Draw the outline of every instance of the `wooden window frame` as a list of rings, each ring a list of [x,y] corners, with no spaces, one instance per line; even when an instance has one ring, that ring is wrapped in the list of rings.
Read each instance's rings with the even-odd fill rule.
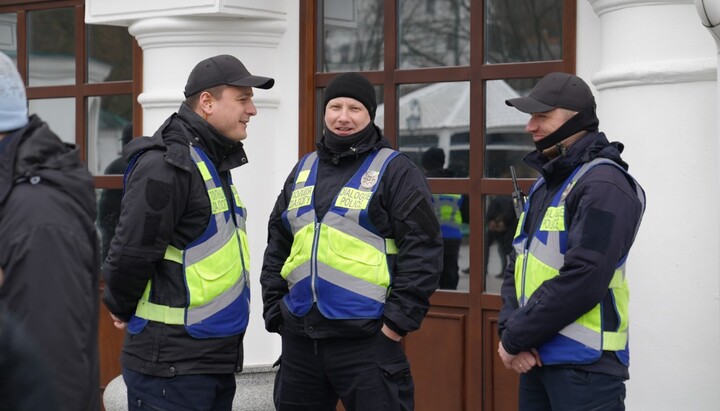
[[[385,137],[397,147],[396,134],[398,127],[397,99],[397,86],[404,84],[455,81],[467,81],[470,85],[471,112],[482,112],[485,105],[485,81],[530,78],[538,78],[552,71],[575,72],[577,3],[572,0],[563,0],[562,60],[493,64],[484,64],[484,44],[483,40],[484,0],[473,0],[471,5],[470,24],[470,38],[479,43],[471,45],[470,65],[466,66],[403,69],[397,68],[397,46],[396,39],[397,1],[384,1],[384,38],[390,40],[385,42],[383,70],[361,71],[374,85],[383,87]],[[300,3],[300,27],[299,50],[300,59],[299,82],[299,157],[315,149],[315,137],[319,115],[317,105],[319,89],[324,88],[339,72],[321,72],[317,70],[322,39],[317,36],[317,28],[322,14],[323,0],[308,0]],[[468,178],[436,178],[428,179],[431,189],[434,193],[447,192],[469,195],[471,206],[470,233],[484,233],[484,197],[488,195],[509,195],[512,191],[512,181],[507,178],[489,178],[484,176],[482,160],[470,162],[470,173]],[[484,281],[471,281],[468,293],[438,290],[433,296],[433,303],[450,306],[468,307],[471,294],[481,300],[481,305],[500,309],[501,302],[498,295],[484,293]],[[470,159],[484,159],[484,116],[475,115],[470,117]],[[474,250],[483,250],[484,235],[470,235],[470,247]],[[479,259],[476,252],[470,262],[472,272],[482,272],[483,256]],[[527,191],[533,179],[520,179],[520,186]],[[471,108],[479,104],[480,109]]]
[[[85,81],[87,68],[86,59],[87,25],[84,20],[85,12],[85,0],[24,0],[0,6],[0,13],[17,13],[17,65],[26,86],[27,100],[51,98],[75,98],[75,143],[79,148],[83,161],[87,161],[87,98],[97,96],[132,95],[133,136],[137,136],[142,134],[142,107],[136,100],[142,89],[142,50],[135,39],[132,40],[132,55],[133,63],[131,80],[100,83],[89,83]],[[52,86],[28,86],[28,59],[27,14],[34,11],[59,9],[62,8],[73,8],[76,29],[75,38],[75,84]],[[122,189],[122,176],[98,175],[94,177],[96,188]]]

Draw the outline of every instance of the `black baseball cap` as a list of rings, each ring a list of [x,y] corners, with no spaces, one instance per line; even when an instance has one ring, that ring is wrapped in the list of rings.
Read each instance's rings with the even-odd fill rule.
[[[562,72],[554,72],[546,75],[538,82],[528,96],[505,100],[506,104],[526,113],[543,113],[558,108],[562,108],[574,111],[579,112],[595,102],[593,95],[588,85],[581,78],[571,74]]]
[[[189,76],[185,87],[184,94],[187,97],[210,88],[222,85],[227,85],[253,87],[264,89],[270,89],[274,84],[274,79],[266,77],[251,75],[241,61],[232,55],[218,55],[201,61],[194,67]]]

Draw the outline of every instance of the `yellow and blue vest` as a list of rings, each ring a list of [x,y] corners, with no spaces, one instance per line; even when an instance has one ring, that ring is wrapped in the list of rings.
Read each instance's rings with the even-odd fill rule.
[[[462,239],[462,217],[460,209],[462,202],[462,195],[458,194],[435,194],[432,196],[435,213],[441,226],[442,237],[448,239]]]
[[[317,221],[314,205],[314,191],[317,181],[318,157],[316,151],[307,155],[299,162],[288,208],[282,215],[284,224],[292,233],[294,238],[290,253],[280,273],[288,283],[289,293],[283,298],[287,307],[295,316],[303,316],[308,313],[314,302],[325,317],[331,319],[380,319],[392,281],[388,256],[397,253],[397,248],[393,239],[382,238],[369,220],[368,208],[388,163],[399,153],[387,147],[370,154],[354,175],[340,190],[322,221]]]
[[[541,176],[531,189],[517,228],[513,244],[517,255],[514,272],[516,295],[520,307],[524,306],[535,291],[547,280],[559,275],[559,271],[564,263],[564,256],[567,249],[567,221],[565,217],[565,200],[577,181],[595,166],[602,164],[612,165],[623,171],[634,184],[636,192],[644,211],[645,205],[644,192],[638,183],[621,167],[611,160],[599,158],[576,168],[563,184],[554,196],[530,242],[523,229],[527,212],[534,192],[545,182]],[[624,365],[629,365],[629,340],[628,336],[629,320],[629,288],[625,274],[626,255],[618,262],[608,291],[613,297],[614,309],[620,319],[616,330],[603,330],[603,303],[598,304],[537,349],[542,361],[545,365],[561,364],[585,364],[594,362],[600,357],[603,351],[613,351]],[[636,232],[639,226],[634,227]]]
[[[228,204],[219,175],[211,161],[198,147],[190,146],[190,154],[204,181],[211,206],[211,215],[206,229],[201,236],[189,243],[183,251],[169,245],[164,258],[182,265],[188,297],[186,307],[170,307],[150,302],[153,290],[149,282],[128,325],[128,331],[133,334],[140,333],[149,320],[174,325],[184,325],[189,335],[196,338],[214,338],[235,335],[244,332],[248,324],[250,304],[249,271],[249,253],[245,222],[246,213],[230,175],[228,177],[233,196],[232,204]]]

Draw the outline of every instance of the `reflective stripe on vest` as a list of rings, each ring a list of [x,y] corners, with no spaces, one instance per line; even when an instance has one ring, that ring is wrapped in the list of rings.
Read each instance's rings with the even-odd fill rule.
[[[306,155],[300,162],[288,208],[283,214],[283,220],[294,236],[291,251],[281,271],[282,277],[288,282],[289,292],[283,299],[293,315],[304,316],[315,302],[324,316],[333,319],[380,318],[391,283],[391,275],[388,263],[388,255],[397,253],[397,248],[393,239],[386,239],[380,236],[370,222],[368,215],[369,204],[387,165],[398,153],[390,149],[384,148],[370,154],[355,174],[341,189],[321,223],[316,221],[313,193],[317,177],[318,158],[315,152]]]
[[[542,217],[540,226],[528,244],[528,237],[523,228],[533,194],[544,182],[541,176],[531,189],[524,210],[521,216],[513,243],[517,254],[515,272],[516,295],[520,306],[524,306],[532,294],[547,280],[557,276],[564,263],[564,256],[567,249],[567,231],[565,215],[565,200],[576,183],[595,166],[605,164],[617,167],[632,179],[624,169],[611,160],[599,158],[578,167],[566,180],[556,194]],[[629,361],[628,347],[629,289],[625,276],[626,255],[618,263],[608,291],[613,295],[614,309],[619,318],[618,328],[614,331],[602,330],[603,303],[597,305],[564,329],[538,349],[544,364],[590,363],[599,358],[603,350],[616,352],[620,360],[627,365]],[[637,194],[644,211],[645,203],[644,192],[638,183],[633,179]]]
[[[441,225],[442,237],[447,238],[462,239],[462,216],[460,210],[462,199],[462,195],[458,194],[435,194],[432,196],[435,213]]]
[[[204,181],[211,206],[212,213],[205,232],[182,250],[169,245],[164,259],[182,264],[188,295],[187,307],[169,307],[150,302],[153,287],[149,282],[136,310],[134,318],[139,320],[127,326],[131,332],[140,332],[148,320],[177,325],[184,324],[189,334],[197,338],[222,337],[242,333],[248,324],[250,291],[247,279],[249,270],[249,253],[245,228],[246,212],[229,175],[229,182],[232,192],[232,205],[228,204],[219,175],[211,162],[199,148],[190,146],[190,154]]]

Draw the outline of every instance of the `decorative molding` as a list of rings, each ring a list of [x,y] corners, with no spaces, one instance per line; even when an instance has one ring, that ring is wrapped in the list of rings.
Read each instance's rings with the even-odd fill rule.
[[[138,101],[145,110],[150,109],[155,109],[159,108],[164,109],[168,108],[172,111],[176,111],[179,106],[185,99],[182,91],[163,89],[158,90],[146,91],[138,95]],[[253,101],[256,107],[276,109],[280,103],[280,95],[276,92],[272,90],[263,90],[253,95]]]
[[[146,51],[153,48],[182,47],[188,48],[239,47],[275,48],[280,42],[287,28],[286,21],[252,20],[233,18],[165,17],[158,17],[136,21],[129,27],[129,31],[137,40],[142,49]]]
[[[634,7],[657,6],[687,4],[692,4],[694,0],[587,0],[591,5],[598,16],[607,13],[623,9]]]
[[[672,84],[705,81],[717,81],[717,61],[713,59],[694,59],[690,60],[659,62],[651,62],[646,64],[622,66],[615,69],[603,70],[595,74],[592,81],[598,90],[626,87],[665,84]]]
[[[283,0],[147,0],[129,0],[117,1],[95,0],[86,0],[86,10],[85,17],[86,23],[105,24],[113,24],[127,26],[138,20],[160,17],[183,16],[223,16],[228,17],[287,21],[287,2]]]

